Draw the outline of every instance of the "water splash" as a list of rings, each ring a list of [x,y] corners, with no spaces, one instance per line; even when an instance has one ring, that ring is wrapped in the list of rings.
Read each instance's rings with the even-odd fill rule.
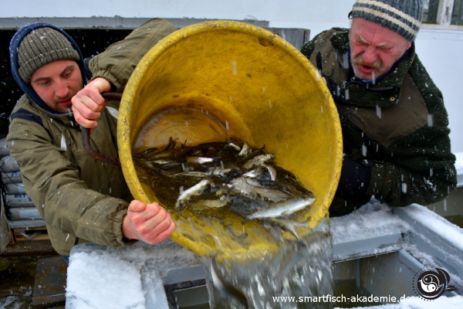
[[[245,260],[234,259],[232,255],[229,259],[219,261],[215,256],[205,256],[201,257],[206,276],[206,280],[209,297],[210,308],[332,308],[332,304],[328,303],[296,302],[287,302],[279,301],[279,297],[292,296],[297,300],[326,295],[333,295],[333,277],[331,269],[332,251],[331,235],[329,229],[329,223],[324,219],[316,229],[302,236],[299,241],[283,240],[280,244],[278,252],[268,253],[258,259],[250,255]]]

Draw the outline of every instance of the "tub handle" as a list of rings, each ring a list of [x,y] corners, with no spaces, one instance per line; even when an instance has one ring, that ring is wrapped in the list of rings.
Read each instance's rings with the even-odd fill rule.
[[[100,161],[111,164],[120,166],[121,164],[119,158],[97,152],[92,149],[90,145],[90,129],[86,128],[82,128],[82,139],[83,145],[88,154]],[[108,100],[118,100],[120,101],[122,97],[122,93],[114,92],[101,92],[102,97]]]

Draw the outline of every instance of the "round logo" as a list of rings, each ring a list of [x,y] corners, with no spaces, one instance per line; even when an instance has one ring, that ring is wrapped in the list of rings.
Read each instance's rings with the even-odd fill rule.
[[[426,300],[431,300],[436,299],[441,296],[445,292],[458,290],[453,286],[448,284],[450,280],[450,275],[444,270],[436,267],[436,271],[429,270],[421,272],[420,274],[415,275],[414,286],[413,288],[418,295],[419,296]]]

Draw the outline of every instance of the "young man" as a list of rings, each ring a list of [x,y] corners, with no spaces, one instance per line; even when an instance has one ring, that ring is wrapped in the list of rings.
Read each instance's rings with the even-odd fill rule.
[[[107,50],[85,62],[79,48],[71,37],[61,29],[49,24],[38,23],[26,26],[17,31],[10,42],[11,69],[15,80],[25,93],[17,103],[12,113],[7,141],[11,154],[19,164],[25,189],[45,221],[50,238],[55,250],[66,258],[75,244],[87,241],[109,246],[125,246],[140,240],[150,244],[156,244],[168,238],[176,226],[167,212],[156,203],[146,205],[139,201],[133,200],[124,179],[120,166],[104,163],[87,154],[83,146],[81,130],[72,113],[72,98],[78,94],[79,101],[96,104],[105,102],[100,93],[111,90],[122,92],[132,72],[143,55],[162,38],[176,30],[173,25],[162,19],[152,19],[136,29],[123,40],[110,46]],[[118,121],[103,107],[99,112],[98,126],[91,135],[91,147],[97,151],[117,157],[116,125]],[[109,101],[106,106],[118,109],[118,102]]]
[[[336,28],[323,32],[302,47],[301,51],[321,72],[332,94],[339,112],[343,135],[344,157],[339,185],[329,213],[333,216],[344,215],[368,202],[372,196],[391,206],[406,206],[412,203],[427,205],[444,199],[456,185],[455,157],[451,152],[448,124],[448,117],[440,90],[435,85],[415,53],[414,41],[421,24],[422,0],[356,0],[350,15],[352,19],[351,30]]]

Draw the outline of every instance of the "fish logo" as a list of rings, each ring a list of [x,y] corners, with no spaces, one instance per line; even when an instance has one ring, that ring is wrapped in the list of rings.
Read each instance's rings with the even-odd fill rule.
[[[439,298],[443,293],[451,291],[455,291],[458,289],[452,285],[449,285],[450,277],[447,271],[436,267],[436,271],[428,270],[421,273],[416,279],[414,283],[414,289],[417,294],[421,297],[426,300],[433,300]]]

